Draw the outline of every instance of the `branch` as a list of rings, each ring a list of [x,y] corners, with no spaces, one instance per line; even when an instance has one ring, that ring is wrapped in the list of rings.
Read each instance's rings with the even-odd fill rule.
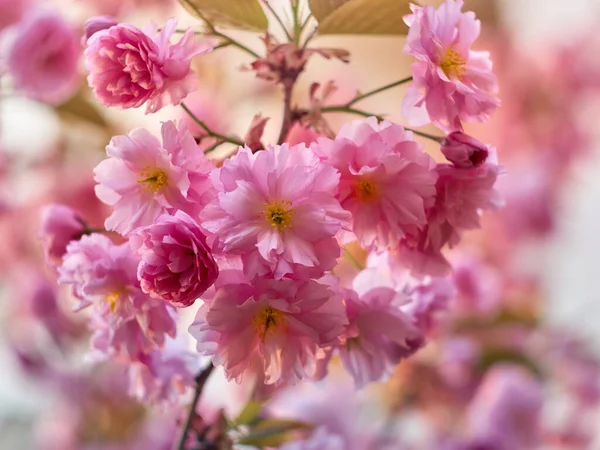
[[[412,76],[408,77],[381,87],[363,94],[357,96],[345,105],[347,106],[351,106],[360,101],[371,96],[403,84],[412,81]]]
[[[227,142],[235,145],[242,146],[244,145],[244,142],[238,139],[226,136],[213,131],[207,126],[205,122],[204,122],[194,115],[192,111],[182,102],[180,105],[185,111],[194,121],[197,124],[211,137],[216,138],[224,142]]]
[[[189,409],[185,424],[175,449],[178,450],[184,450],[187,437],[196,409],[202,391],[206,382],[215,367],[212,362],[195,377],[195,390],[193,399]]]
[[[278,140],[278,144],[282,144],[285,140],[293,124],[293,113],[291,105],[292,99],[292,93],[295,82],[295,79],[283,79],[284,93],[284,112],[282,125],[280,133]]]
[[[325,113],[338,112],[357,115],[364,117],[376,117],[380,121],[385,120],[383,116],[375,114],[365,111],[347,106],[348,105],[340,105],[336,106],[330,106],[321,108],[321,113]],[[404,127],[405,130],[413,132],[414,134],[434,141],[440,144],[445,137],[433,135],[410,128]]]

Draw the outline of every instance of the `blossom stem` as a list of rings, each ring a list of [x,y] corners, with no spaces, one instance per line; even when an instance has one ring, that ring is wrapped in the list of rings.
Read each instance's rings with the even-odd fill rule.
[[[433,135],[413,129],[404,126],[405,130],[413,132],[416,135],[429,139],[438,143],[441,143],[444,139],[444,137],[438,136]]]
[[[268,0],[263,0],[262,2],[272,14],[281,27],[285,34],[288,41],[292,43],[293,39],[286,26],[283,22],[282,20],[269,2]]]
[[[302,29],[299,18],[299,0],[292,0],[293,23],[294,25],[294,43],[298,46],[300,42],[302,31]]]
[[[194,34],[198,35],[207,36],[212,36],[221,38],[223,42],[214,47],[213,50],[216,50],[230,45],[236,47],[241,50],[258,59],[260,55],[233,38],[220,32],[212,28],[210,32],[198,31],[194,31]],[[178,29],[174,31],[177,33],[183,33],[187,30],[182,29]]]
[[[284,115],[281,129],[280,134],[278,138],[278,144],[282,144],[285,140],[293,124],[293,113],[291,105],[292,99],[292,93],[295,82],[295,79],[283,79],[284,93]]]
[[[214,369],[212,362],[195,377],[195,387],[194,396],[188,412],[185,424],[177,444],[176,450],[184,450],[189,430],[191,426],[198,402],[205,384],[210,375]]]
[[[371,91],[356,96],[356,97],[346,104],[346,106],[351,106],[360,101],[366,98],[370,97],[379,93],[395,87],[411,81],[412,81],[412,76],[405,78],[400,80],[386,85]]]
[[[320,112],[324,113],[339,112],[357,115],[364,117],[376,117],[380,121],[384,120],[383,116],[374,114],[369,112],[347,106],[348,105],[339,105],[335,106],[329,106],[321,108]],[[441,136],[437,136],[406,127],[404,127],[408,131],[410,131],[417,135],[434,141],[440,144],[443,140],[445,138]]]
[[[340,112],[357,115],[364,117],[375,117],[379,120],[385,120],[382,116],[378,115],[368,112],[353,108],[347,105],[338,105],[334,106],[329,106],[321,108],[321,112],[323,113]]]
[[[240,146],[244,146],[244,142],[238,139],[226,136],[213,131],[206,124],[206,123],[201,120],[182,102],[181,106],[184,110],[192,119],[197,124],[211,137],[219,139],[225,142]]]

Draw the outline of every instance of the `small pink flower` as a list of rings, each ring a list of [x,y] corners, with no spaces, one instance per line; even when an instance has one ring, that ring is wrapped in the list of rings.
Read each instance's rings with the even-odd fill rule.
[[[378,123],[375,117],[360,121],[355,121],[343,127],[334,141],[322,137],[311,147],[319,156],[332,165],[341,172],[340,185],[340,202],[343,208],[352,213],[352,229],[362,245],[373,249],[384,250],[395,246],[407,231],[415,231],[426,224],[426,209],[434,204],[436,175],[434,162],[412,138],[412,133],[405,131],[403,127],[386,122]]]
[[[53,265],[60,265],[67,246],[71,241],[79,239],[85,233],[85,224],[76,211],[66,205],[54,204],[43,207],[41,213],[41,219],[39,233],[39,238],[41,239],[47,263]]]
[[[209,201],[212,186],[208,177],[214,166],[209,160],[205,159],[202,152],[181,121],[178,128],[173,121],[167,121],[162,125],[162,143],[145,129],[136,129],[126,136],[114,136],[107,148],[108,158],[100,163],[94,170],[95,180],[99,183],[96,187],[96,194],[101,201],[114,207],[114,211],[105,221],[106,228],[126,235],[138,227],[153,224],[161,214],[182,210],[195,217],[203,205]]]
[[[441,147],[441,151],[448,161],[452,162],[456,167],[463,168],[470,168],[479,166],[486,161],[489,152],[486,146],[474,138],[460,131],[456,131],[449,134],[443,141]]]
[[[178,105],[191,92],[197,87],[197,80],[190,66],[192,57],[209,52],[213,48],[207,44],[195,44],[192,30],[187,30],[176,44],[171,44],[170,40],[177,27],[176,20],[170,19],[159,33],[154,28],[146,33],[131,25],[121,24],[95,32],[88,41],[88,47],[84,52],[86,67],[89,72],[88,83],[102,104],[106,106],[117,106],[121,108],[136,108],[146,104],[146,113],[154,113],[167,104]]]
[[[402,300],[406,301],[409,299],[399,299],[398,293],[390,287],[373,287],[360,296],[354,291],[345,291],[344,300],[349,324],[346,328],[337,347],[340,353],[342,364],[354,379],[356,386],[361,387],[371,382],[380,381],[391,374],[394,366],[402,359],[411,355],[420,348],[423,342],[423,336],[410,317],[401,311],[400,307]]]
[[[438,194],[430,222],[430,228],[438,228],[437,234],[447,235],[444,226],[448,224],[458,235],[462,231],[480,228],[480,211],[500,208],[502,204],[499,194],[494,188],[500,170],[499,166],[492,163],[487,163],[477,168],[469,169],[462,169],[442,164],[438,165],[437,170],[439,176],[437,186]]]
[[[84,27],[84,34],[82,38],[82,42],[84,46],[85,46],[90,37],[97,32],[102,30],[107,29],[113,26],[118,25],[118,21],[114,17],[108,16],[95,16],[86,20]]]
[[[440,163],[436,169],[439,176],[436,186],[437,193],[435,205],[428,211],[427,226],[415,233],[408,234],[400,243],[398,256],[415,275],[446,276],[451,270],[451,266],[442,253],[442,248],[455,246],[459,242],[464,231],[480,228],[480,215],[482,211],[499,208],[502,204],[499,194],[494,188],[498,174],[501,172],[501,168],[490,161],[478,167],[469,169],[463,169]]]
[[[318,349],[332,343],[338,336],[347,322],[341,300],[326,286],[313,281],[275,280],[258,278],[250,284],[240,282],[219,287],[212,302],[203,305],[189,331],[198,341],[197,348],[200,353],[213,356],[213,363],[224,367],[227,378],[240,382],[245,372],[258,365],[267,384],[278,384],[287,381],[292,383],[315,371]]]
[[[336,198],[339,176],[336,170],[328,164],[320,161],[313,153],[303,145],[291,147],[286,144],[252,154],[249,148],[240,150],[235,157],[224,162],[223,167],[214,173],[213,179],[218,195],[200,214],[200,223],[215,241],[214,248],[233,255],[241,255],[245,273],[251,278],[258,274],[272,273],[277,279],[286,276],[303,277],[310,276],[317,277],[334,267],[340,252],[335,236],[349,218],[349,213],[343,210]]]
[[[128,297],[135,305],[130,315],[122,315],[123,308],[118,307],[115,314],[105,313],[95,308],[91,310],[90,321],[90,327],[92,331],[91,344],[92,349],[104,356],[127,363],[144,360],[148,354],[163,347],[168,337],[174,338],[176,334],[176,325],[172,315],[172,310],[168,304],[162,300],[149,298],[138,289],[133,297]],[[113,298],[109,297],[106,301],[113,302]],[[121,297],[117,302],[123,302]]]
[[[163,346],[166,335],[175,336],[175,324],[171,315],[170,305],[161,300],[149,298],[141,291],[136,276],[139,261],[131,251],[128,244],[115,245],[105,235],[91,234],[69,244],[62,264],[59,268],[59,283],[72,285],[74,295],[80,301],[77,310],[92,306],[90,326],[93,330],[92,347],[104,353],[111,354],[131,360],[139,359],[141,355]]]
[[[197,223],[188,215],[182,211],[176,211],[173,216],[167,215],[160,216],[154,224],[137,230],[129,236],[129,242],[133,250],[141,256],[142,260],[138,268],[138,276],[143,291],[156,298],[160,298],[176,306],[185,307],[192,305],[215,281],[218,275],[218,267],[205,241],[205,237]]]
[[[78,33],[60,16],[51,12],[40,12],[29,17],[19,25],[14,41],[8,52],[8,69],[14,79],[15,87],[32,98],[53,104],[59,104],[67,99],[74,93],[78,86],[78,63],[80,52]]]
[[[469,49],[480,32],[480,23],[472,12],[462,13],[463,0],[447,0],[437,10],[432,6],[421,7],[411,4],[412,15],[405,17],[405,21],[410,27],[404,52],[414,56],[417,60],[412,67],[414,83],[408,88],[403,103],[403,112],[412,125],[421,125],[431,121],[444,129],[452,128],[461,120],[483,122],[491,115],[499,104],[496,94],[498,89],[497,80],[492,71],[492,64],[488,52],[477,52]]]

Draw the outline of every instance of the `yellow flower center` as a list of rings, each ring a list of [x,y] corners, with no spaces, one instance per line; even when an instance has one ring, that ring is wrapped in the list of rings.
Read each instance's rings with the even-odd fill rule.
[[[271,224],[273,227],[277,227],[279,230],[283,230],[291,225],[294,210],[291,206],[291,202],[283,200],[285,201],[277,201],[265,204],[265,215],[267,222]]]
[[[440,66],[448,78],[456,78],[461,79],[464,73],[466,62],[459,52],[458,52],[451,47],[447,49],[447,50],[440,63]]]
[[[106,297],[106,300],[109,305],[110,308],[113,313],[116,311],[118,301],[121,295],[121,292],[117,291],[115,291]]]
[[[285,322],[282,312],[269,306],[262,309],[253,319],[253,327],[255,331],[260,338],[264,342],[267,335],[276,333],[277,331],[281,329]]]
[[[379,198],[379,190],[376,184],[372,181],[368,179],[362,179],[355,185],[355,193],[360,200],[364,202],[368,202],[373,201]]]
[[[164,187],[168,185],[168,176],[163,170],[159,169],[148,169],[141,172],[142,179],[138,180],[138,182],[146,187],[150,191],[156,193]]]

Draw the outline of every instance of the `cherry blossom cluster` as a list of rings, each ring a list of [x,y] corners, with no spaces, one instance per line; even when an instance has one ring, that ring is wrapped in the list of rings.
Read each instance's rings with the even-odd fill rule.
[[[152,370],[155,364],[167,364],[159,353],[168,338],[175,338],[177,309],[191,306],[200,298],[202,304],[189,331],[197,341],[197,351],[225,369],[227,378],[239,381],[248,374],[267,384],[294,383],[298,379],[324,377],[331,357],[337,355],[358,386],[384,378],[399,361],[415,353],[426,341],[428,314],[436,308],[431,301],[432,277],[447,275],[451,268],[441,250],[457,245],[465,231],[478,228],[480,212],[500,205],[494,186],[500,170],[494,159],[494,150],[462,132],[461,120],[486,120],[498,104],[495,81],[488,54],[470,50],[481,26],[472,13],[461,13],[462,2],[450,0],[438,8],[413,6],[405,52],[414,56],[412,83],[402,105],[410,123],[432,121],[448,135],[437,139],[448,162],[436,163],[409,129],[374,116],[349,122],[334,136],[319,136],[311,142],[242,146],[229,158],[217,162],[203,152],[184,122],[164,121],[159,138],[142,128],[114,138],[106,148],[107,157],[94,170],[97,197],[113,209],[105,224],[106,230],[122,236],[119,242],[89,228],[76,213],[62,206],[48,207],[41,233],[50,263],[56,265],[60,283],[72,285],[80,309],[91,309],[92,347],[104,355]],[[158,32],[155,27],[144,30],[103,17],[89,19],[86,28],[85,65],[89,73],[88,81],[99,101],[107,106],[125,108],[143,107],[151,114],[168,104],[177,105],[198,86],[190,61],[213,48],[187,30],[176,44],[170,43],[177,25],[172,19]],[[347,246],[355,241],[375,264],[361,272],[353,282],[337,276],[338,263],[351,256]],[[309,56],[296,54],[271,81],[282,82],[295,63],[297,77]],[[255,65],[259,77],[280,67],[267,61]],[[287,47],[271,45],[272,55],[289,56]],[[447,301],[453,293],[450,286],[439,294]]]

